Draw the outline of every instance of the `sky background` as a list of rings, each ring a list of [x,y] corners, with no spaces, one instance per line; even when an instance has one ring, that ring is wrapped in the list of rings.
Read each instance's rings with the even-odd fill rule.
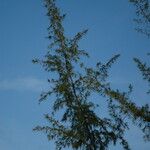
[[[42,116],[49,111],[52,101],[51,99],[48,101],[39,105],[38,100],[41,92],[49,88],[49,86],[46,81],[50,75],[43,70],[41,66],[33,65],[31,61],[34,57],[42,58],[47,51],[48,41],[46,38],[47,34],[48,20],[46,16],[46,12],[42,0],[0,0],[0,81],[0,150],[54,150],[54,144],[48,141],[45,135],[41,133],[36,133],[31,130],[37,125],[44,125],[45,121]],[[145,94],[148,87],[146,82],[142,80],[142,77],[132,60],[133,57],[138,57],[148,62],[148,58],[146,54],[149,50],[150,46],[150,39],[143,35],[138,33],[134,30],[135,24],[132,19],[135,17],[134,8],[127,0],[59,0],[58,3],[63,12],[67,13],[67,17],[64,23],[67,36],[73,36],[77,32],[87,28],[90,30],[80,44],[81,48],[87,50],[91,56],[89,61],[85,62],[90,65],[92,65],[98,61],[106,62],[111,57],[115,54],[121,53],[121,57],[117,63],[111,69],[109,79],[113,87],[127,90],[128,84],[131,83],[134,87],[134,91],[132,95],[133,99],[139,106],[146,103],[149,103],[149,97]],[[131,127],[131,129],[126,136],[132,149],[135,150],[147,150],[150,148],[150,144],[143,142],[142,135],[139,129],[135,127]],[[118,146],[116,147],[110,147],[111,150],[118,150],[123,149]]]

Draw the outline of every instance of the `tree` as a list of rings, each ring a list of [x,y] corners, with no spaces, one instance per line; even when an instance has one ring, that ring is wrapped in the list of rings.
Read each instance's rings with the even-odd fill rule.
[[[49,49],[43,60],[35,59],[32,62],[41,64],[46,71],[54,74],[48,81],[51,86],[50,90],[41,94],[40,102],[46,100],[50,96],[54,94],[55,98],[51,113],[44,115],[50,125],[44,126],[38,126],[33,130],[37,131],[41,131],[45,132],[49,140],[54,140],[56,145],[56,149],[61,149],[67,147],[72,147],[70,148],[75,149],[98,150],[96,149],[104,150],[108,148],[111,143],[115,145],[118,141],[122,145],[124,149],[129,150],[130,148],[124,136],[125,131],[129,128],[126,118],[127,116],[140,126],[144,132],[147,140],[149,136],[149,131],[148,133],[150,118],[150,114],[148,105],[141,107],[137,107],[134,103],[130,101],[129,96],[132,91],[132,86],[129,86],[129,91],[125,92],[121,92],[117,90],[112,89],[110,84],[107,80],[109,68],[116,62],[120,55],[116,55],[110,59],[107,63],[98,62],[94,67],[87,67],[81,60],[82,57],[90,57],[85,50],[80,50],[78,43],[87,32],[87,30],[78,33],[72,38],[67,38],[62,23],[66,15],[61,15],[60,11],[57,7],[54,0],[45,0],[45,6],[47,9],[47,13],[50,23],[48,30],[49,35],[48,37],[50,41]],[[92,99],[95,97],[91,96],[95,93],[102,96],[107,102],[108,110],[108,117],[102,117],[102,114],[97,114],[94,109],[99,109],[97,104],[94,103]],[[56,114],[59,110],[63,116],[57,118]]]

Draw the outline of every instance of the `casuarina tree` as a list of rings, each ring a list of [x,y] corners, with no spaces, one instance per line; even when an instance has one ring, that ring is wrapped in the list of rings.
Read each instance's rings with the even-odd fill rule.
[[[129,128],[126,118],[132,119],[132,121],[142,129],[145,135],[145,139],[149,139],[149,134],[148,130],[149,128],[150,114],[148,105],[139,107],[130,100],[130,94],[132,91],[132,85],[129,86],[129,91],[125,92],[121,92],[117,90],[112,89],[110,84],[107,79],[109,75],[109,70],[119,57],[119,54],[115,55],[105,63],[99,62],[93,67],[86,66],[82,59],[84,57],[90,58],[86,51],[79,48],[79,42],[88,31],[87,29],[77,33],[74,37],[70,38],[65,35],[65,30],[63,26],[63,22],[66,15],[61,13],[54,0],[45,0],[45,6],[47,9],[47,15],[51,25],[48,28],[48,38],[50,42],[47,53],[43,59],[34,59],[33,62],[41,64],[43,67],[51,76],[48,80],[51,88],[46,92],[42,93],[39,101],[41,102],[51,98],[53,105],[49,113],[44,116],[48,122],[48,125],[42,126],[38,126],[33,129],[36,131],[43,131],[47,136],[49,140],[54,140],[56,145],[56,149],[62,149],[68,147],[74,149],[97,150],[105,150],[111,145],[119,142],[123,147],[124,149],[129,150],[130,148],[124,136],[125,131]],[[94,110],[100,110],[99,106],[95,103],[95,94],[100,95],[101,99],[107,102],[107,117],[103,117],[103,114],[97,112]],[[61,110],[61,115],[56,114]]]

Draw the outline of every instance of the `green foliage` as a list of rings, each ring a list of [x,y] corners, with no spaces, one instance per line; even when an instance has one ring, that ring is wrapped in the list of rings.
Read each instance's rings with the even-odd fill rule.
[[[137,31],[142,33],[148,36],[149,39],[150,35],[150,1],[148,0],[128,0],[132,3],[133,3],[136,8],[136,10],[137,18],[133,20],[140,26],[137,28],[136,29]],[[136,117],[140,115],[143,117],[139,119],[141,120],[142,119],[145,124],[145,119],[147,123],[145,125],[142,130],[145,134],[144,138],[146,139],[144,140],[150,140],[150,119],[149,105],[147,104],[140,109],[139,110],[133,109],[136,115]],[[133,59],[142,74],[144,80],[148,81],[149,87],[150,85],[150,68],[147,64],[143,62],[139,59],[137,58],[135,58]],[[139,126],[141,127],[142,123],[140,122]],[[147,93],[150,93],[150,89],[149,89]]]
[[[111,90],[108,91],[108,95],[110,95],[110,99],[113,99],[119,102],[120,105],[117,107],[121,110],[120,111],[119,113],[124,115],[131,119],[132,120],[134,124],[138,125],[142,130],[144,134],[144,137],[145,141],[149,141],[150,139],[150,115],[149,106],[147,103],[145,106],[139,107],[129,99],[129,94],[130,94],[132,90],[131,91],[131,86],[129,86],[129,92],[123,93],[125,92],[121,93],[118,89],[117,91]]]
[[[124,135],[125,131],[128,130],[128,125],[126,121],[126,115],[139,125],[147,129],[147,125],[150,119],[148,108],[148,106],[142,107],[138,107],[133,103],[129,100],[129,96],[132,89],[130,85],[129,92],[122,93],[118,90],[111,89],[110,85],[107,80],[109,70],[114,63],[118,59],[120,55],[116,55],[109,60],[105,63],[99,62],[93,67],[87,67],[81,60],[82,57],[89,57],[86,51],[79,49],[79,42],[82,38],[87,32],[87,30],[78,33],[72,38],[67,38],[65,35],[64,29],[62,24],[65,17],[65,15],[61,15],[60,10],[56,7],[55,0],[45,0],[45,6],[47,9],[47,15],[49,19],[50,23],[48,30],[49,35],[48,37],[50,41],[49,50],[45,56],[43,60],[36,59],[32,62],[41,64],[46,71],[50,73],[51,77],[48,81],[52,88],[47,92],[41,94],[40,102],[46,99],[53,94],[55,98],[53,102],[53,107],[50,113],[45,115],[46,120],[48,121],[48,125],[42,127],[38,126],[33,130],[37,131],[41,131],[45,132],[49,140],[54,140],[56,145],[56,149],[60,149],[70,147],[73,149],[100,150],[107,150],[110,144],[114,144],[114,145],[118,142],[122,145],[125,150],[129,150],[130,149],[127,141],[125,140]],[[102,114],[96,114],[95,110],[97,106],[93,101],[93,95],[95,93],[103,97],[107,100],[108,104],[108,117],[102,117]],[[63,112],[61,117],[58,118],[56,114],[59,111]],[[148,135],[147,132],[143,131]]]
[[[137,19],[136,17],[134,20],[137,24],[137,28],[136,29],[137,31],[142,33],[148,36],[149,38],[150,36],[150,1],[148,0],[129,0],[129,2],[133,3],[136,8]]]
[[[150,68],[147,64],[142,62],[140,59],[136,58],[134,58],[134,60],[137,65],[137,66],[141,72],[144,80],[146,80],[149,84],[150,87]],[[150,88],[148,92],[149,94],[150,92]]]

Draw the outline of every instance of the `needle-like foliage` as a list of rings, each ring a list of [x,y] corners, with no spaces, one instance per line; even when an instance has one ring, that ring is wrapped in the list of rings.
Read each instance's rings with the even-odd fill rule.
[[[118,142],[122,145],[125,150],[129,150],[130,149],[127,141],[125,140],[124,135],[125,131],[128,129],[128,125],[125,120],[127,116],[135,121],[139,120],[143,126],[149,121],[149,113],[147,107],[138,107],[133,103],[129,99],[129,95],[132,88],[130,86],[130,92],[122,93],[117,90],[111,89],[110,85],[107,81],[108,71],[114,62],[118,59],[119,55],[116,55],[109,60],[105,63],[98,62],[94,67],[87,67],[82,61],[81,57],[89,57],[86,51],[79,49],[79,42],[82,38],[87,32],[87,30],[78,33],[72,38],[67,38],[64,31],[63,22],[65,15],[61,15],[60,11],[56,5],[55,0],[45,0],[45,6],[47,9],[47,15],[49,19],[50,23],[48,30],[49,35],[48,37],[50,41],[49,50],[45,56],[43,60],[36,59],[32,61],[35,63],[40,63],[46,71],[50,72],[51,77],[48,81],[52,88],[47,92],[41,94],[40,102],[49,98],[53,94],[55,98],[52,102],[53,102],[53,106],[50,113],[45,115],[45,117],[48,121],[48,125],[42,127],[38,126],[33,130],[45,132],[49,140],[54,140],[56,145],[56,149],[60,149],[64,148],[69,147],[73,149],[94,150],[107,150],[110,144],[114,144],[114,145]],[[101,99],[107,100],[108,106],[106,111],[108,112],[108,117],[103,117],[103,114],[94,112],[97,106],[93,101],[94,97],[93,94],[97,94],[104,98]],[[61,110],[61,114],[57,118],[56,113]],[[97,100],[98,104],[100,102]]]
[[[143,77],[143,79],[147,81],[150,87],[150,67],[148,66],[149,65],[143,62],[139,59],[138,58],[134,58],[134,60],[137,65],[137,66],[141,72]],[[150,89],[149,88],[148,93],[150,93]]]
[[[148,36],[149,38],[150,36],[150,1],[148,0],[128,0],[132,3],[133,3],[136,9],[137,18],[136,18],[133,20],[137,23],[137,27],[136,29],[137,31],[142,33]]]

